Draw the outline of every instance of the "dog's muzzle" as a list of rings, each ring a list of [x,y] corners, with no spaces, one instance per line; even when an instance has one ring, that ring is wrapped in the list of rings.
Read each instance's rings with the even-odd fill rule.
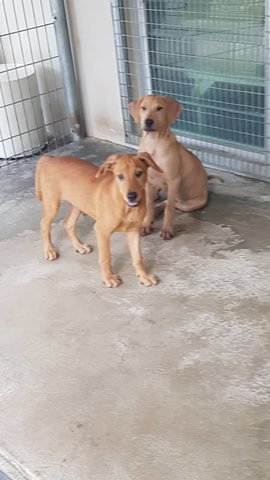
[[[139,201],[137,199],[137,193],[135,192],[128,192],[127,195],[127,203],[130,208],[134,208],[138,206],[139,205]]]
[[[146,131],[151,131],[155,130],[153,128],[154,121],[150,118],[147,118],[144,122],[143,130],[144,129]]]

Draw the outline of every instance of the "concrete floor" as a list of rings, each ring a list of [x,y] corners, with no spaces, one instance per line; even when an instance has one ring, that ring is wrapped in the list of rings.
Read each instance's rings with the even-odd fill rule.
[[[112,244],[114,270],[122,276],[124,284],[116,289],[106,289],[101,283],[96,249],[89,255],[81,256],[74,253],[59,221],[54,224],[53,235],[60,252],[59,260],[51,263],[43,261],[38,229],[41,205],[34,197],[33,176],[34,162],[31,158],[0,170],[1,223],[0,240],[1,273],[0,278],[0,470],[14,480],[44,479],[55,480],[265,480],[270,478],[270,355],[269,351],[270,329],[270,185],[225,174],[226,184],[212,183],[209,205],[206,209],[192,214],[176,213],[176,236],[170,243],[160,240],[157,224],[153,235],[142,240],[145,263],[162,280],[157,287],[147,288],[137,284],[123,236],[115,233]],[[124,149],[108,143],[89,140],[82,144],[65,148],[84,158],[99,161],[109,153]],[[96,247],[95,237],[88,218],[82,216],[79,226],[81,236]]]

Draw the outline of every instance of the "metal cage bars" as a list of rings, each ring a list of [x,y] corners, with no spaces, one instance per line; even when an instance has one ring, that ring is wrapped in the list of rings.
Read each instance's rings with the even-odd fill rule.
[[[234,8],[237,23],[228,23],[228,12],[220,10],[220,0],[189,1],[137,0],[112,0],[111,2],[124,122],[127,142],[133,144],[138,143],[138,133],[130,118],[127,107],[128,103],[137,96],[153,91],[174,96],[184,104],[185,113],[175,125],[175,131],[187,145],[198,153],[206,165],[264,179],[270,180],[269,125],[269,61],[269,2],[265,5],[264,28],[262,22],[263,4],[261,0],[246,2],[246,9],[235,7],[231,1],[223,8]],[[212,56],[202,50],[202,60],[194,49],[198,48],[198,38],[202,44],[205,40],[209,51],[215,52]],[[176,47],[168,49],[165,43],[170,41],[172,26],[177,37]],[[217,98],[203,98],[210,86]],[[189,77],[185,84],[187,73],[198,79],[195,89]],[[193,89],[193,96],[183,90],[191,85]],[[220,137],[211,134],[217,130],[221,133]],[[196,10],[199,4],[199,9],[205,9],[203,14]],[[202,94],[198,102],[194,95]],[[208,130],[206,135],[198,127]],[[211,16],[208,12],[210,3],[212,10]],[[216,72],[212,70],[216,63],[218,67]],[[164,38],[160,42],[160,29]],[[176,59],[180,64],[173,68]],[[213,122],[219,123],[219,130]],[[164,80],[164,70],[168,73]],[[207,76],[210,72],[210,82]]]
[[[83,133],[82,128],[79,99],[73,65],[64,4],[63,0],[11,0],[1,0],[0,4],[2,23],[0,30],[0,143],[1,152],[0,166],[5,165],[18,158],[24,158],[38,153],[43,149],[52,150],[80,137]]]

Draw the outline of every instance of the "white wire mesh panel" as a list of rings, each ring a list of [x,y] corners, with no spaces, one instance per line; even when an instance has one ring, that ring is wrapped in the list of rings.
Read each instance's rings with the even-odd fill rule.
[[[0,144],[0,166],[6,164],[15,159],[29,156],[39,152],[43,149],[52,150],[70,141],[68,114],[66,108],[66,102],[59,61],[59,55],[56,42],[53,17],[51,9],[50,0],[0,0]]]
[[[262,0],[161,0],[113,0],[112,8],[122,101],[127,141],[131,143],[138,143],[138,137],[136,128],[130,119],[127,109],[127,104],[139,95],[152,92],[173,96],[182,103],[183,109],[180,117],[173,127],[177,135],[181,135],[187,145],[197,151],[205,164],[261,178],[270,177],[269,160],[269,110],[268,93],[270,86],[266,80],[269,70],[269,5]]]

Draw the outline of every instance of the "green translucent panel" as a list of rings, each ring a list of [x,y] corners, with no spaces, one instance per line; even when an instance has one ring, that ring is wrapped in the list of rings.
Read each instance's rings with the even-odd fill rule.
[[[264,0],[178,0],[174,1],[156,0],[147,0],[146,7],[150,67],[153,91],[172,95],[180,100],[184,107],[180,120],[176,123],[175,128],[182,133],[197,135],[213,140],[221,140],[229,143],[263,147],[264,125]]]

